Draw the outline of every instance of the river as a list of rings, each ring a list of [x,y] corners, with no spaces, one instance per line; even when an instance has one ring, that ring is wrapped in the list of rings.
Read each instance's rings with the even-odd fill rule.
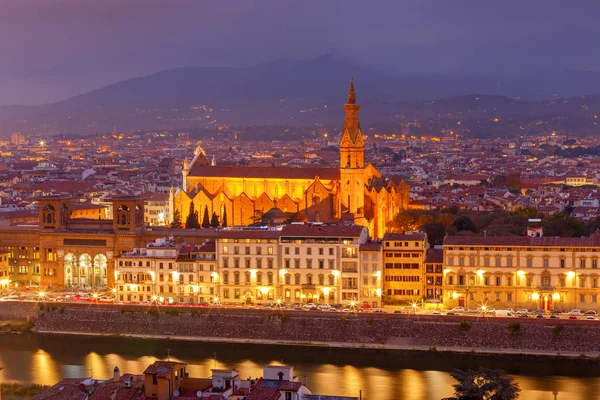
[[[516,379],[522,389],[520,400],[581,399],[600,399],[600,368],[598,361],[553,361],[533,357],[512,359],[471,355],[446,355],[438,353],[400,352],[357,349],[358,350],[279,346],[186,342],[133,339],[114,337],[89,337],[32,334],[0,336],[0,366],[6,368],[0,372],[0,381],[28,383],[54,384],[62,378],[92,376],[99,379],[111,377],[114,366],[119,366],[121,372],[140,373],[155,360],[169,358],[187,363],[190,377],[209,377],[211,368],[238,368],[241,378],[262,376],[262,366],[274,362],[281,362],[295,366],[296,375],[306,380],[313,393],[358,396],[361,389],[365,400],[377,399],[438,400],[451,394],[454,381],[448,373],[455,368],[475,368],[479,365],[503,369]]]

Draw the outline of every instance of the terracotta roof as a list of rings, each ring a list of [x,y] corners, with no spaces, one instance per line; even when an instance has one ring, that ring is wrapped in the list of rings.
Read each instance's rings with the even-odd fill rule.
[[[367,243],[361,244],[359,248],[361,252],[362,251],[380,251],[382,248],[382,243],[380,242],[374,242],[370,243]]]
[[[439,248],[432,248],[427,250],[426,256],[425,263],[442,263],[443,261],[443,249]]]
[[[298,224],[285,225],[281,232],[281,236],[290,236],[305,237],[309,236],[316,237],[359,237],[364,229],[362,226],[324,225]]]
[[[550,237],[529,237],[525,236],[503,237],[477,237],[455,236],[449,236],[444,239],[444,246],[452,245],[477,246],[519,246],[542,247],[577,247],[600,246],[600,235],[594,234],[589,237],[572,238]]]
[[[263,178],[267,179],[272,178],[295,179],[315,179],[318,175],[319,179],[332,180],[340,179],[340,170],[335,168],[315,167],[310,167],[300,168],[279,166],[275,167],[257,167],[219,166],[205,166],[195,164],[187,176],[215,177],[248,178]]]
[[[383,238],[383,240],[418,240],[420,241],[425,240],[426,235],[423,233],[418,232],[416,233],[409,234],[393,233],[386,233]]]
[[[255,384],[252,388],[250,394],[246,398],[246,400],[278,400],[280,397],[280,391],[279,386],[280,381],[269,380],[265,380],[261,377]]]
[[[145,369],[144,374],[149,374],[156,375],[159,377],[167,377],[169,373],[173,368],[175,366],[182,363],[175,362],[165,361],[156,361]]]
[[[229,238],[246,239],[257,238],[266,239],[270,238],[275,239],[279,238],[280,234],[280,231],[258,229],[254,230],[247,229],[249,230],[222,230],[217,233],[217,237],[222,238]]]

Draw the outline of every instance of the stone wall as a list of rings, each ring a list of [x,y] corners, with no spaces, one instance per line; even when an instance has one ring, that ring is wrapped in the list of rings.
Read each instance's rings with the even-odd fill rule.
[[[39,308],[37,303],[33,302],[0,302],[0,321],[18,320],[23,321],[27,321],[35,319],[37,317]]]
[[[187,308],[151,308],[123,306],[73,305],[55,305],[54,309],[40,311],[35,328],[41,331],[172,336],[202,338],[228,338],[272,341],[311,342],[338,342],[352,344],[374,344],[408,347],[415,345],[435,347],[455,347],[485,349],[517,349],[555,353],[564,352],[600,352],[600,321],[489,319],[469,317],[430,317],[387,314],[360,314],[348,315],[339,313],[253,310]],[[0,304],[0,316],[4,307]]]

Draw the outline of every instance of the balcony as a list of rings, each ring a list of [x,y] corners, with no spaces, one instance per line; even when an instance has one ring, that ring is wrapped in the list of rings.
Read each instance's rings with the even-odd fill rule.
[[[301,286],[303,290],[314,290],[316,289],[316,285],[314,284],[302,284]]]
[[[557,289],[555,287],[547,285],[540,285],[535,288],[535,290],[539,291],[548,292],[553,292]]]

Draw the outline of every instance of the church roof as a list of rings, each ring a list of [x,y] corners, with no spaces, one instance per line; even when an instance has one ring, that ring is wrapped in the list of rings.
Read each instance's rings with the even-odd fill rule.
[[[268,179],[272,178],[293,179],[314,179],[317,175],[320,179],[331,180],[340,179],[340,169],[323,167],[316,167],[296,168],[287,166],[265,167],[259,167],[219,166],[207,166],[195,164],[187,176],[212,177],[235,178],[251,178]]]

